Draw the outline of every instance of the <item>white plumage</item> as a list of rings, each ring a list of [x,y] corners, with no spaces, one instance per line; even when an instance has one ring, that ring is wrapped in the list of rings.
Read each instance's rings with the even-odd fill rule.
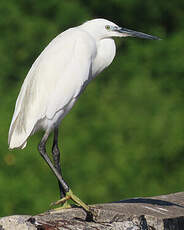
[[[115,24],[105,19],[93,19],[77,27],[71,28],[58,35],[43,51],[33,64],[24,81],[17,99],[14,113],[9,132],[9,148],[25,148],[28,137],[39,129],[50,131],[56,126],[58,126],[60,122],[72,107],[81,92],[91,80],[105,68],[110,65],[115,55],[116,49],[114,41],[111,37],[123,37],[130,36],[151,39],[158,39],[157,37],[119,27]]]
[[[115,45],[112,38],[101,39],[101,36],[105,36],[108,32],[105,28],[105,24],[116,26],[115,24],[103,19],[99,19],[90,21],[80,26],[69,29],[59,35],[54,39],[50,43],[43,51],[33,64],[25,79],[20,91],[16,104],[14,113],[9,132],[9,148],[25,148],[28,137],[39,129],[42,129],[51,131],[54,127],[59,125],[60,122],[73,106],[81,91],[90,81],[93,78],[112,62],[115,55]],[[98,23],[100,33],[94,37],[92,33],[93,25],[91,29],[87,26],[95,22]]]

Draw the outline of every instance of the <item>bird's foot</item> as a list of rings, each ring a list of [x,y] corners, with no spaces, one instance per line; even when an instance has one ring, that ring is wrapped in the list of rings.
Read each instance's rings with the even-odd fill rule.
[[[85,211],[89,213],[91,212],[88,206],[82,201],[73,193],[71,189],[66,193],[66,196],[61,199],[57,201],[52,203],[51,206],[62,204],[64,205],[60,208],[71,208],[71,204],[70,206],[67,201],[70,200],[71,200],[77,205],[82,207]],[[58,209],[60,209],[59,207]]]
[[[57,212],[63,210],[63,209],[72,208],[72,206],[66,201],[61,207],[55,208],[49,211],[53,212]],[[50,204],[50,206],[54,206],[56,202],[54,202]]]

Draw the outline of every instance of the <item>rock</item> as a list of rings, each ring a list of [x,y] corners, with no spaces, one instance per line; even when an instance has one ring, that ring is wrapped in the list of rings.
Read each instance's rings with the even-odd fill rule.
[[[34,229],[43,230],[88,230],[92,229],[105,230],[184,230],[184,192],[147,198],[134,198],[111,203],[90,205],[91,210],[96,214],[92,217],[88,215],[82,208],[75,208],[55,210],[50,210],[44,213],[33,216],[23,216],[19,215],[15,216],[4,217],[0,219],[0,230],[20,230],[36,230]]]

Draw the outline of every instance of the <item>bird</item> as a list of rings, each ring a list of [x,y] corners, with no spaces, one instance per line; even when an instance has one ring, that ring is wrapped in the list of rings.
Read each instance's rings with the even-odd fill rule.
[[[57,178],[59,186],[60,199],[53,204],[65,204],[68,200],[72,200],[78,205],[82,207],[86,212],[90,212],[90,208],[72,192],[71,188],[64,179],[62,174],[60,162],[60,151],[58,145],[58,128],[63,119],[75,104],[81,94],[89,83],[106,68],[112,63],[116,53],[116,46],[114,40],[115,37],[125,38],[126,37],[134,37],[155,40],[160,40],[159,37],[121,27],[114,23],[106,19],[100,18],[87,21],[80,25],[68,29],[56,36],[40,54],[31,67],[23,83],[18,96],[9,130],[8,141],[9,149],[20,148],[25,148],[29,137],[40,130],[45,131],[38,145],[38,150],[41,155]],[[46,150],[47,141],[49,136],[53,131],[54,135],[52,149],[52,161]]]

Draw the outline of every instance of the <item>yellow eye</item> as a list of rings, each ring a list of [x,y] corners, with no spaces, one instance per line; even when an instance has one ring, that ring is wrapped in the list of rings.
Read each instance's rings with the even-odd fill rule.
[[[107,25],[105,26],[106,30],[110,30],[110,25]]]

